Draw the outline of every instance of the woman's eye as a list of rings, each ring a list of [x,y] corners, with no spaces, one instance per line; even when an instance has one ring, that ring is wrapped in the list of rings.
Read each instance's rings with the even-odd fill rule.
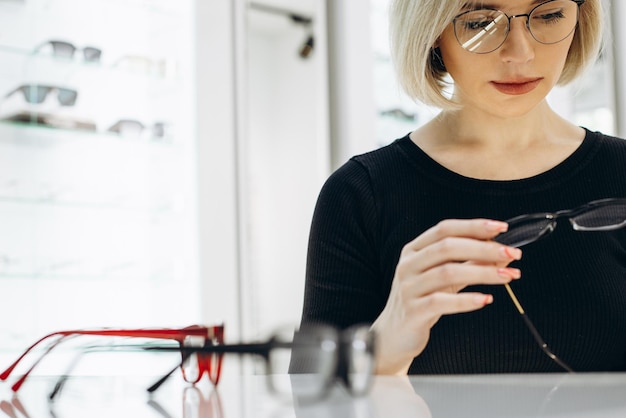
[[[472,30],[470,31],[480,30],[485,28],[490,25],[493,21],[494,20],[486,20],[481,20],[465,21],[464,26],[466,30]]]
[[[556,11],[554,12],[546,13],[542,13],[538,15],[533,16],[533,20],[538,22],[541,23],[549,23],[556,22],[560,20],[565,18],[563,11]]]

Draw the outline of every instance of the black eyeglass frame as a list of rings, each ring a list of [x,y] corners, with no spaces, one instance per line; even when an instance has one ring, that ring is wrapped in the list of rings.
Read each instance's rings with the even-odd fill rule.
[[[507,39],[510,32],[510,23],[513,18],[526,17],[526,27],[533,38],[539,43],[549,45],[559,43],[565,39],[575,30],[578,23],[580,14],[579,10],[586,0],[568,0],[577,4],[578,8],[577,13],[576,23],[570,32],[566,36],[559,40],[554,42],[543,42],[536,38],[530,27],[530,15],[538,8],[544,6],[544,5],[559,0],[548,0],[532,8],[528,13],[522,14],[518,14],[510,16],[498,9],[487,7],[483,7],[479,9],[469,10],[456,15],[452,21],[455,37],[457,41],[466,51],[477,54],[487,54],[495,51],[501,47]],[[474,12],[477,10],[489,10],[499,12],[507,18],[507,28],[506,33],[501,42],[494,48],[488,51],[478,52],[473,51],[464,47],[458,36],[457,29],[457,22],[460,18],[468,13]]]
[[[295,334],[315,332],[333,336],[332,340],[339,345],[335,349],[336,354],[332,365],[332,373],[327,376],[321,392],[307,399],[299,400],[315,400],[327,396],[335,380],[340,380],[352,396],[361,396],[367,393],[371,387],[375,358],[375,334],[368,325],[357,324],[342,331],[337,330],[329,326],[313,326],[309,328],[304,328]],[[212,345],[210,341],[202,347],[187,346],[183,347],[159,346],[149,346],[142,348],[147,351],[173,351],[182,352],[183,363],[188,356],[196,353],[209,354],[234,354],[243,355],[250,354],[260,356],[265,361],[268,389],[275,394],[281,392],[274,386],[271,376],[273,372],[270,358],[272,350],[279,349],[287,349],[296,350],[300,347],[310,349],[310,345],[295,337],[293,341],[282,341],[274,335],[265,341],[256,343],[228,344]],[[359,388],[352,384],[349,377],[350,351],[349,347],[355,340],[353,336],[360,332],[365,334],[365,351],[371,360],[366,384]],[[155,392],[173,373],[181,365],[177,366],[147,389],[149,393]],[[289,372],[294,376],[301,372]]]
[[[500,243],[516,247],[520,247],[537,241],[551,234],[555,229],[557,224],[557,220],[564,217],[568,218],[573,229],[577,231],[608,231],[620,229],[626,226],[626,219],[621,223],[603,226],[592,227],[579,225],[574,218],[580,215],[605,207],[619,205],[626,207],[626,198],[607,198],[592,201],[572,209],[553,212],[538,213],[522,215],[507,220],[509,227],[508,231],[497,236],[494,240]],[[570,366],[553,353],[541,336],[528,316],[509,284],[504,285],[506,290],[529,330],[544,353],[563,369],[568,372],[573,373],[574,371]],[[504,239],[517,225],[533,220],[543,220],[548,222],[536,236],[520,241],[513,241]]]
[[[622,205],[626,207],[626,198],[606,198],[592,201],[573,209],[550,212],[528,214],[517,216],[506,221],[509,226],[508,231],[501,234],[495,238],[496,242],[516,247],[520,247],[537,241],[551,234],[556,228],[558,218],[567,218],[575,231],[608,231],[620,229],[626,226],[626,219],[622,223],[598,227],[584,226],[576,222],[575,217],[591,211],[610,206]],[[534,221],[540,221],[542,220],[548,222],[535,237],[530,237],[521,241],[510,241],[505,239],[510,233],[514,231],[517,225]]]

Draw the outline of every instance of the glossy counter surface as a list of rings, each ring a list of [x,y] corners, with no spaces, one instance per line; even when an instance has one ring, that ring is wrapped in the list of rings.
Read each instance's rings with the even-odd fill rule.
[[[190,387],[178,377],[174,378],[151,397],[144,391],[153,378],[103,376],[99,377],[73,377],[68,380],[61,395],[53,403],[46,400],[57,379],[51,376],[35,376],[21,389],[18,397],[13,396],[6,381],[1,387],[0,417],[186,417],[226,417],[230,418],[251,417],[285,418],[290,417],[372,417],[564,417],[626,417],[626,373],[606,374],[503,375],[451,376],[376,377],[370,395],[357,398],[349,397],[338,385],[326,399],[308,404],[301,404],[289,398],[278,398],[267,392],[264,375],[225,375],[216,391],[204,380],[196,387]],[[289,375],[279,377],[289,383]]]

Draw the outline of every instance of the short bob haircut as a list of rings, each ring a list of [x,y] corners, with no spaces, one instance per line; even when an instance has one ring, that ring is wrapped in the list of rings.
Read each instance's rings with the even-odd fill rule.
[[[442,109],[452,109],[459,108],[459,104],[448,98],[444,92],[449,83],[446,79],[447,74],[440,58],[432,51],[439,37],[467,2],[467,0],[392,0],[389,16],[391,49],[391,54],[400,84],[411,98]],[[602,41],[602,20],[603,16],[601,0],[587,0],[580,7],[580,17],[558,85],[563,85],[569,83],[582,73],[586,67],[598,57]]]

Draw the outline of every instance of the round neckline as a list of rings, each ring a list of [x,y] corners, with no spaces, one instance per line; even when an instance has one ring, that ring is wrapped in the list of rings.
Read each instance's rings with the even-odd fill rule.
[[[514,191],[515,190],[526,191],[530,188],[538,188],[543,189],[556,186],[577,173],[591,156],[598,141],[591,137],[598,136],[584,127],[585,135],[580,145],[565,159],[550,169],[532,176],[519,179],[503,180],[482,179],[465,176],[447,168],[432,158],[420,147],[410,139],[410,133],[398,140],[400,147],[411,161],[415,163],[420,173],[448,187],[485,191],[490,189]]]

